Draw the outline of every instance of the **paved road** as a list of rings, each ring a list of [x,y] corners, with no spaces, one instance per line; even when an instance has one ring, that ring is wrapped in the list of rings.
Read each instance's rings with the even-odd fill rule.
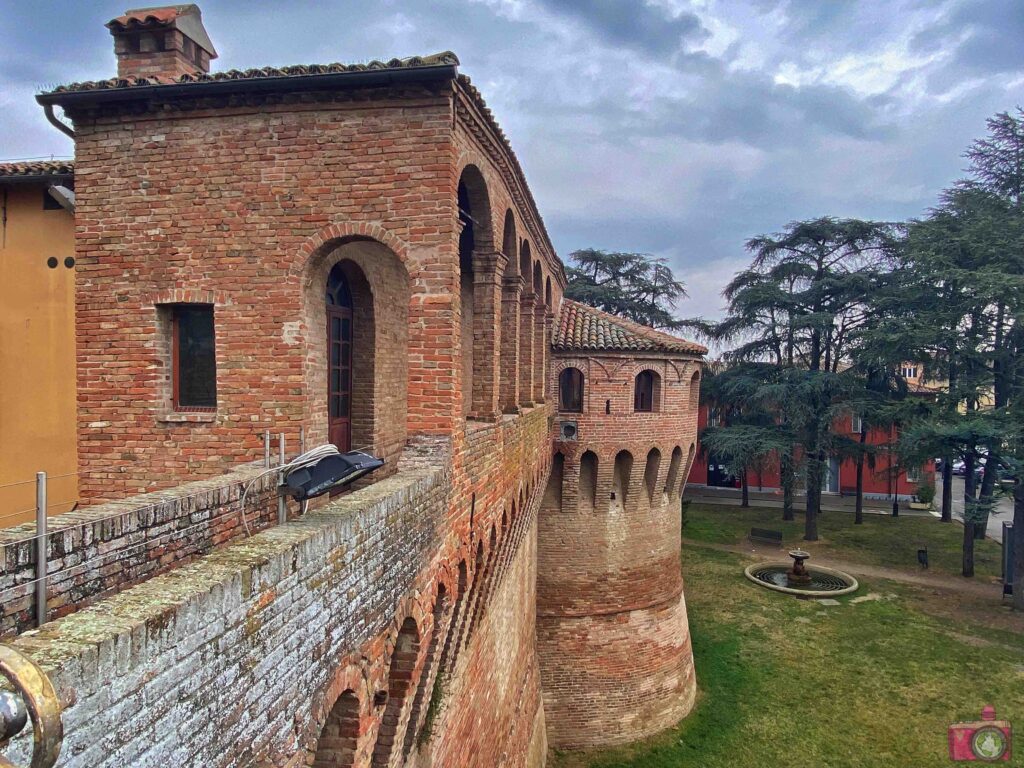
[[[997,542],[1002,542],[1002,525],[1004,521],[1012,522],[1013,516],[1013,503],[1010,497],[1002,496],[997,499],[996,507],[988,518],[987,537]],[[962,477],[954,476],[952,483],[953,499],[953,517],[962,522],[963,518],[963,507],[964,481]],[[935,506],[941,505],[942,491],[942,481],[940,475],[937,479]]]

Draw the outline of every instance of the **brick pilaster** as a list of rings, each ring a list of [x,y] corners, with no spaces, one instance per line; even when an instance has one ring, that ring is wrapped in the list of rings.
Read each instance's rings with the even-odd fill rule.
[[[519,413],[520,391],[520,306],[524,280],[519,274],[505,274],[502,284],[501,350],[500,368],[501,384],[500,406],[503,413]]]
[[[501,325],[502,295],[502,276],[508,258],[499,251],[474,253],[474,317],[473,340],[473,382],[471,418],[489,421],[495,421],[499,414],[498,402],[501,347],[501,335],[498,330]]]
[[[534,295],[532,291],[525,291],[521,294],[520,303],[520,344],[519,391],[520,405],[524,407],[532,407],[534,403],[533,395],[534,369],[534,318],[535,306]]]

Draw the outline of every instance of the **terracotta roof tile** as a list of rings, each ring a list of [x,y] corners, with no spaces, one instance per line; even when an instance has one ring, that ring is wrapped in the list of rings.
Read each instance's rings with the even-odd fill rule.
[[[45,176],[69,175],[74,173],[74,160],[53,160],[51,161],[36,161],[0,163],[0,178]]]
[[[555,349],[565,351],[632,351],[671,352],[704,355],[708,350],[702,345],[667,334],[568,299],[563,299],[561,307],[560,316],[553,343]]]
[[[384,61],[374,60],[367,63],[348,64],[340,63],[301,65],[240,70],[231,70],[197,74],[184,74],[176,78],[152,77],[111,78],[106,80],[80,82],[59,86],[48,94],[119,89],[148,86],[183,85],[195,83],[205,83],[297,77],[367,71],[404,70],[445,65],[459,65],[459,60],[453,52],[446,51],[437,54]]]

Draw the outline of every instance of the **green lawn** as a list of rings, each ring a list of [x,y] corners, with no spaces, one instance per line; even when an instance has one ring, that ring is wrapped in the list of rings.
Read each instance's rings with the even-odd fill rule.
[[[583,754],[554,754],[548,764],[556,768],[785,768],[792,766],[840,768],[925,768],[951,765],[946,754],[946,728],[952,721],[976,718],[986,703],[1024,729],[1024,621],[1006,611],[997,616],[1003,630],[946,618],[928,610],[929,601],[938,606],[945,598],[922,588],[876,579],[861,579],[861,589],[832,608],[759,589],[742,576],[745,557],[692,545],[684,545],[683,564],[699,691],[695,711],[676,728],[650,740],[626,748]],[[838,523],[839,514],[826,513],[825,531],[845,558],[879,562],[874,553],[864,551],[873,539],[911,529],[914,533],[895,537],[912,547],[917,534],[942,543],[945,535],[931,533],[926,521],[873,519],[860,531]],[[727,509],[696,510],[692,509],[687,535],[721,542],[739,540],[742,528],[781,516],[779,512],[736,514],[737,520],[716,518],[722,531],[711,525],[710,515],[722,515]],[[881,598],[852,604],[852,597],[874,594]],[[941,526],[951,532],[959,526]]]
[[[683,536],[688,539],[713,543],[738,544],[746,543],[751,526],[783,531],[784,545],[787,549],[798,545],[813,553],[820,552],[837,558],[870,564],[917,570],[917,548],[928,546],[931,571],[955,575],[961,574],[961,556],[963,528],[959,523],[942,523],[936,518],[866,514],[863,525],[855,525],[853,514],[845,512],[824,512],[819,517],[819,542],[803,542],[804,514],[797,511],[795,521],[783,522],[781,509],[752,507],[748,509],[730,506],[692,503],[688,506]],[[1000,545],[990,540],[975,541],[975,571],[977,579],[989,579],[1000,576]]]

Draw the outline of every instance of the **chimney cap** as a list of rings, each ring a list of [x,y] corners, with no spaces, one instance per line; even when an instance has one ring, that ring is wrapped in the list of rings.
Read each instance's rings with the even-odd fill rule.
[[[177,29],[208,53],[210,58],[216,58],[217,54],[202,21],[200,8],[194,4],[182,4],[184,5],[162,6],[126,10],[125,14],[109,21],[106,25],[112,34],[122,34],[130,31],[163,28]]]

